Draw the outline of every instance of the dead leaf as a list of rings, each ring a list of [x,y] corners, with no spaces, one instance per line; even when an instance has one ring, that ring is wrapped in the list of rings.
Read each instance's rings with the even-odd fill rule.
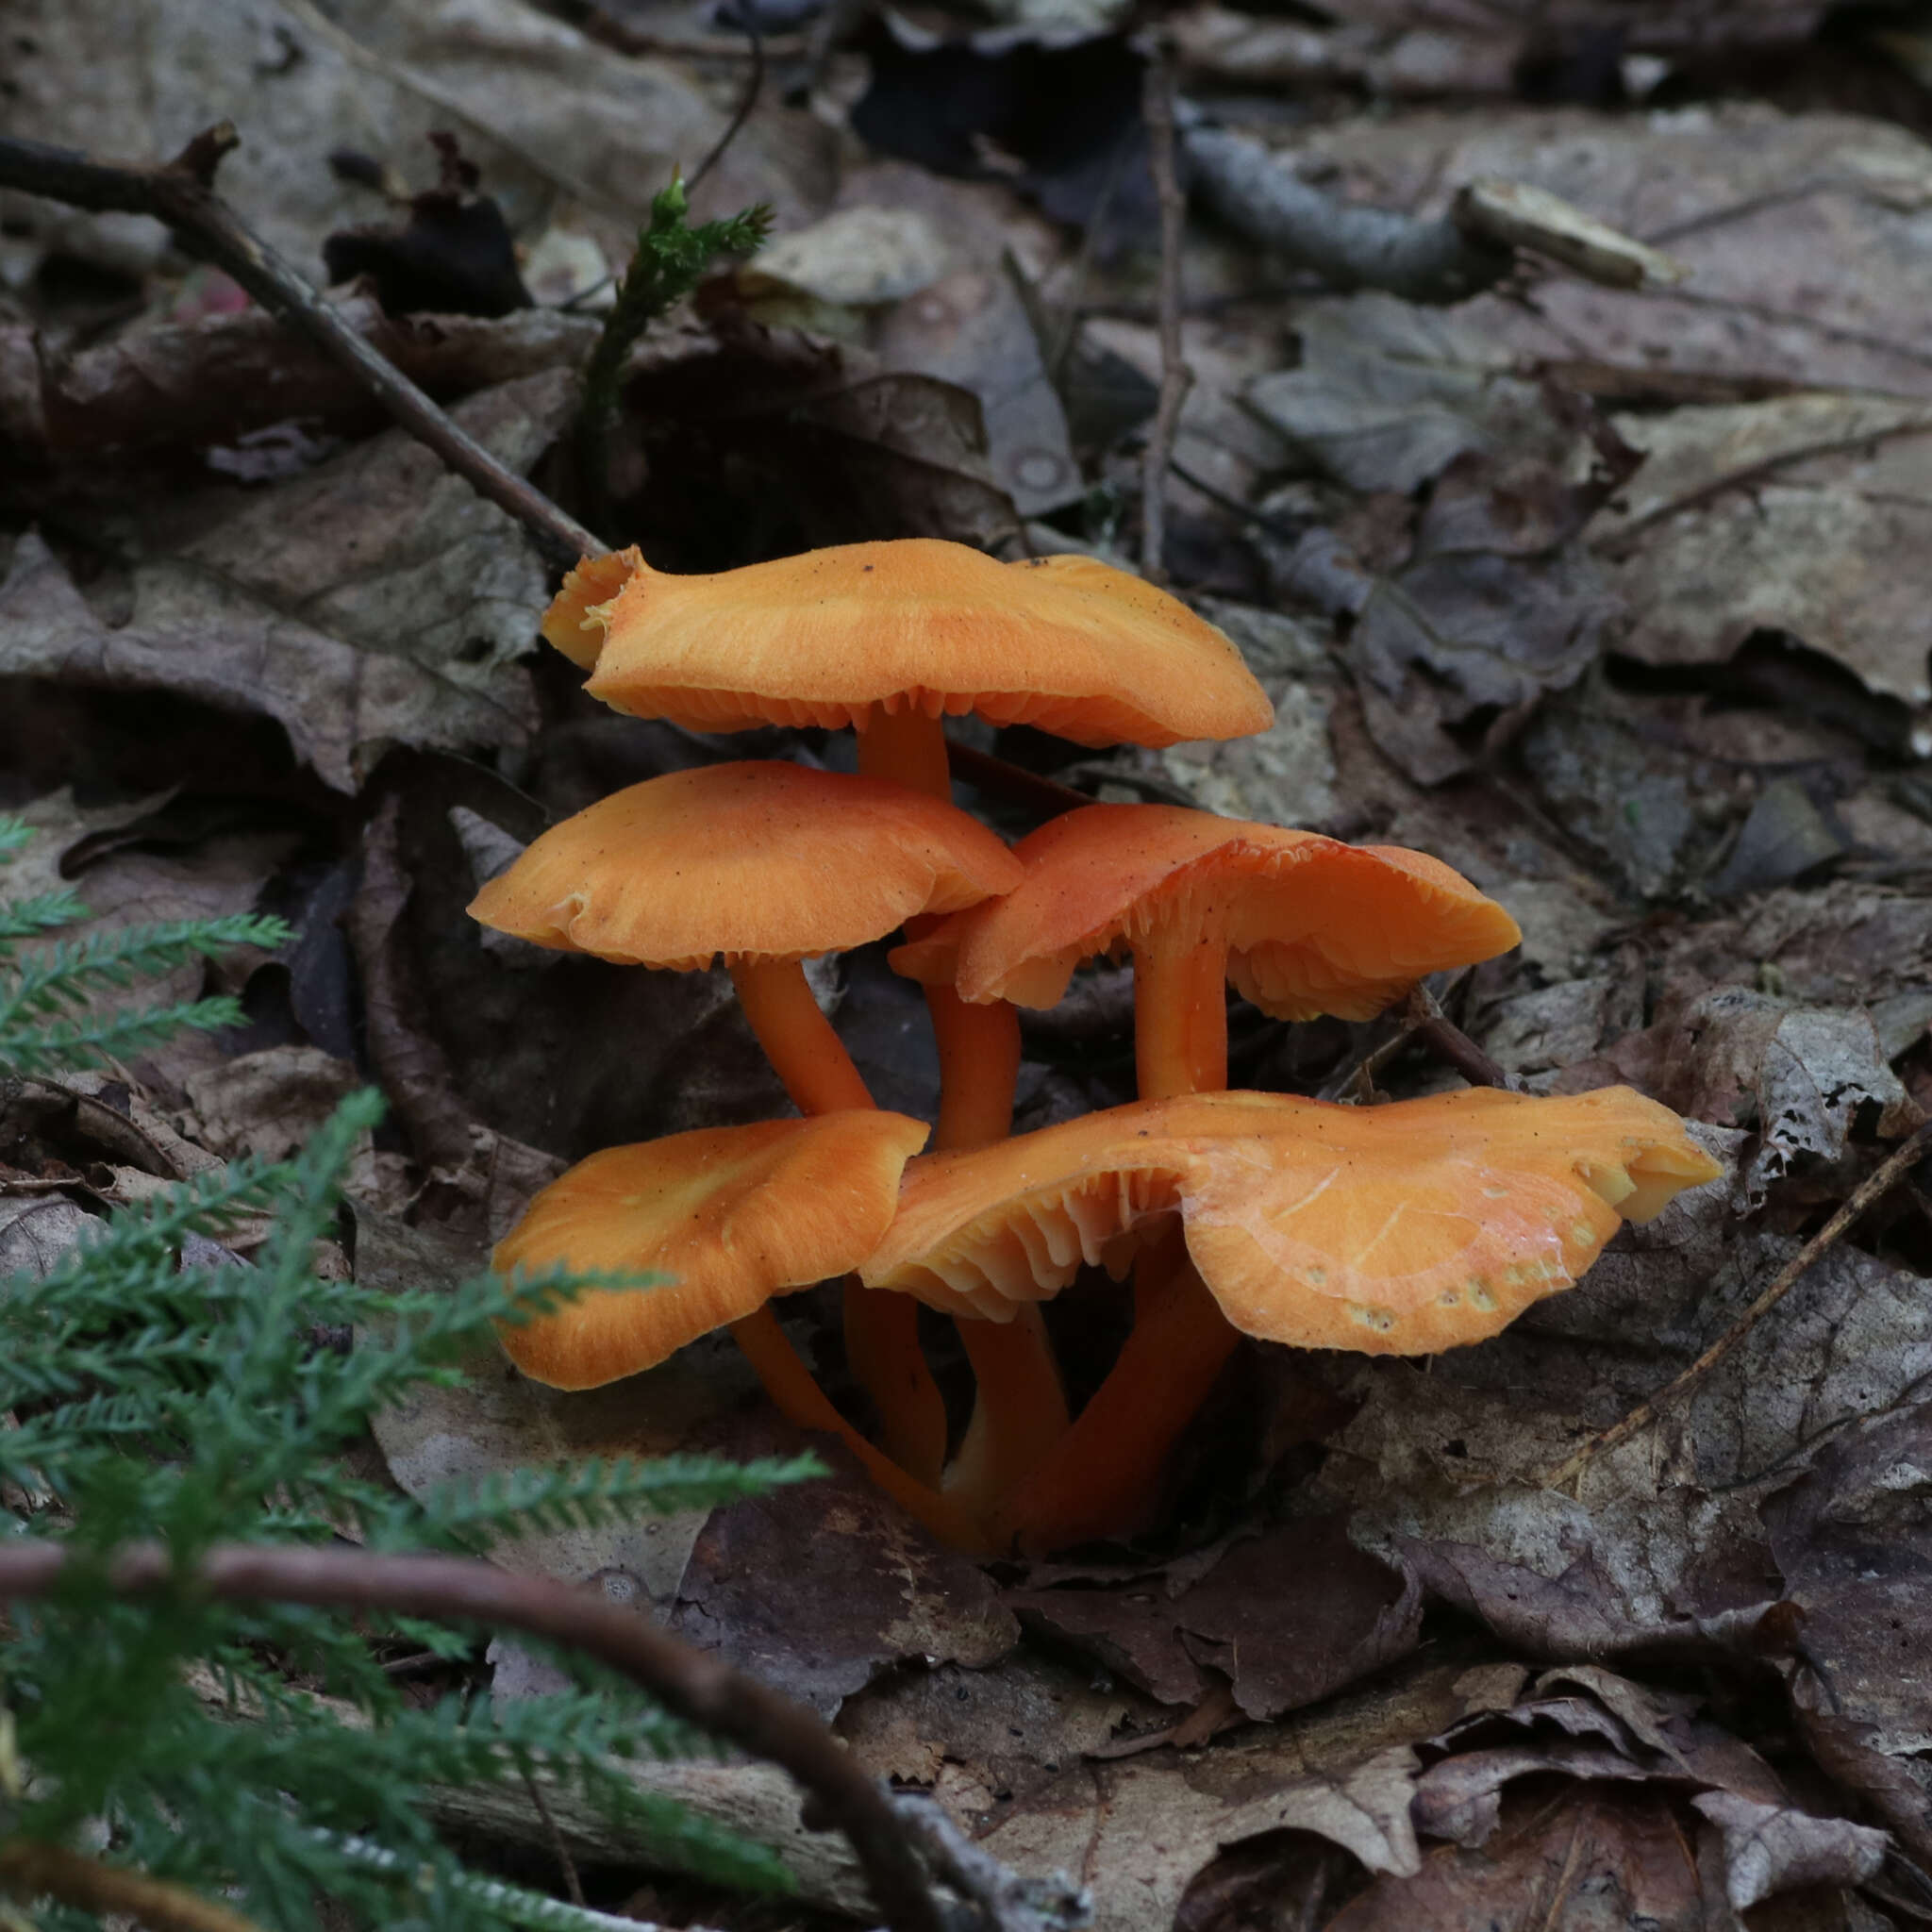
[[[565,23],[507,0],[401,0],[261,13],[242,0],[82,0],[38,10],[30,45],[12,50],[10,132],[76,148],[102,147],[134,160],[165,159],[194,129],[230,118],[244,141],[221,172],[221,192],[256,233],[319,282],[323,237],[367,213],[365,194],[332,175],[325,157],[347,137],[406,172],[417,168],[430,131],[454,128],[519,228],[561,192],[591,204],[627,245],[629,229],[679,164],[691,171],[722,133],[727,113],[676,68],[602,48]],[[704,188],[703,215],[766,199],[798,219],[828,200],[828,133],[804,113],[768,108],[733,143]],[[144,218],[83,214],[9,192],[0,202],[38,242],[141,275],[159,258],[165,231]]]
[[[1616,1794],[1590,1789],[1557,1806],[1522,1799],[1507,1803],[1504,1825],[1482,1849],[1434,1848],[1414,1873],[1381,1876],[1329,1922],[1328,1932],[1410,1932],[1421,1924],[1436,1932],[1523,1932],[1541,1924],[1576,1932],[1618,1932],[1639,1924],[1657,1932],[1706,1932],[1707,1924],[1694,1853],[1666,1799],[1648,1793]]]
[[[1561,457],[1573,437],[1554,425],[1538,384],[1514,374],[1514,358],[1491,334],[1464,321],[1463,312],[1419,307],[1377,291],[1311,303],[1296,316],[1299,358],[1295,367],[1258,378],[1245,391],[1250,408],[1325,474],[1357,490],[1410,492],[1438,475],[1460,456],[1507,450],[1513,456]]]
[[[1888,1834],[1839,1818],[1816,1817],[1788,1806],[1764,1805],[1731,1792],[1703,1792],[1691,1801],[1696,1809],[1718,1825],[1723,1835],[1729,1905],[1741,1911],[1780,1891],[1807,1885],[1857,1885],[1876,1876],[1888,1852]]]
[[[224,710],[263,713],[283,727],[296,755],[336,790],[350,791],[387,742],[517,747],[535,722],[526,674],[511,660],[528,649],[545,576],[532,546],[505,513],[482,502],[414,440],[394,429],[259,497],[175,552],[133,565],[130,609],[118,622],[94,610],[38,535],[23,536],[0,592],[0,672],[84,686],[173,691]],[[557,371],[488,391],[457,407],[456,417],[525,468],[548,441],[570,407],[569,377]]]
[[[1849,393],[1810,392],[1726,407],[1675,409],[1663,417],[1617,419],[1620,431],[1646,453],[1646,463],[1617,507],[1601,511],[1590,533],[1632,614],[1632,630],[1621,648],[1651,664],[1721,663],[1757,629],[1786,633],[1844,664],[1871,689],[1924,714],[1932,713],[1932,676],[1915,627],[1926,592],[1914,569],[1932,533],[1922,506],[1932,473],[1932,412],[1921,402]]]
[[[1492,354],[1551,368],[1584,364],[1654,381],[1675,375],[1786,379],[1798,385],[1917,397],[1932,392],[1915,320],[1927,307],[1926,265],[1909,242],[1932,186],[1932,150],[1904,127],[1843,113],[1790,113],[1765,104],[1727,101],[1658,115],[1608,116],[1575,108],[1499,107],[1477,117],[1444,108],[1383,119],[1355,115],[1307,130],[1296,141],[1302,167],[1338,170],[1341,192],[1416,213],[1440,213],[1459,183],[1491,175],[1558,193],[1613,227],[1666,250],[1688,270],[1680,290],[1640,293],[1611,291],[1558,275],[1539,283],[1531,307],[1492,292],[1457,311],[1464,327],[1490,340]],[[1696,18],[1665,0],[1653,18]],[[1759,24],[1764,10],[1749,8],[1734,17]]]
[[[1078,499],[1084,485],[1071,447],[1063,410],[1042,361],[1041,348],[1011,277],[995,267],[947,275],[901,303],[886,320],[877,347],[891,367],[948,381],[975,394],[981,405],[988,467],[993,479],[1023,516],[1039,515]]]
[[[692,1548],[668,1626],[700,1649],[718,1652],[765,1682],[831,1716],[845,1699],[906,1659],[978,1667],[993,1663],[1016,1642],[1019,1627],[975,1563],[937,1544],[874,1487],[841,1448],[767,1418],[757,1432],[732,1431],[731,1454],[788,1454],[809,1445],[833,1467],[831,1478],[714,1511]]]
[[[1278,1526],[1257,1538],[1233,1541],[1202,1574],[1170,1583],[1156,1572],[1110,1588],[1048,1588],[1007,1592],[1007,1605],[1063,1640],[1074,1641],[1167,1705],[1192,1705],[1208,1692],[1216,1671],[1231,1681],[1237,1704],[1249,1718],[1271,1718],[1312,1703],[1407,1653],[1417,1641],[1421,1603],[1402,1578],[1351,1544],[1341,1517],[1330,1516]]]
[[[65,862],[92,836],[142,818],[140,802],[84,808],[63,791],[21,807],[18,813],[38,835],[8,864],[1,883],[9,898],[62,890],[74,891],[87,907],[89,917],[55,936],[70,942],[147,923],[218,917],[257,910],[269,875],[295,845],[294,835],[283,830],[223,831],[174,851],[108,848],[96,861],[70,871]],[[191,1000],[225,987],[237,990],[264,956],[252,949],[236,949],[214,966],[197,958],[168,973],[94,993],[81,1010],[94,1016]],[[158,1089],[175,1091],[185,1074],[221,1060],[220,1047],[206,1034],[183,1032],[134,1058],[133,1068]],[[39,541],[29,536],[19,545],[23,552]],[[0,588],[0,612],[8,594]]]

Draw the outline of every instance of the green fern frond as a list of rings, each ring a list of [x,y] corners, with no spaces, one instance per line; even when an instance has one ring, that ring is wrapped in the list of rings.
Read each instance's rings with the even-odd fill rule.
[[[325,1544],[346,1526],[375,1547],[480,1553],[496,1538],[725,1504],[817,1472],[805,1457],[736,1468],[705,1457],[584,1462],[451,1486],[419,1502],[342,1459],[379,1408],[460,1378],[460,1363],[504,1325],[540,1318],[589,1287],[649,1291],[640,1276],[478,1278],[449,1292],[331,1279],[316,1272],[317,1243],[335,1234],[345,1174],[382,1109],[375,1093],[349,1097],[291,1161],[237,1160],[100,1222],[42,1275],[0,1281],[0,1407],[19,1420],[0,1434],[0,1479],[57,1494],[60,1507],[21,1522],[0,1507],[0,1528],[103,1553],[133,1538],[161,1541],[184,1568],[213,1541]],[[0,1674],[0,1713],[26,1779],[0,1782],[0,1841],[106,1828],[115,1859],[197,1889],[226,1888],[239,1908],[272,1932],[313,1932],[318,1897],[338,1901],[358,1922],[444,1932],[594,1932],[602,1919],[474,1874],[436,1834],[421,1799],[430,1787],[542,1778],[600,1810],[645,1857],[732,1885],[786,1890],[775,1855],[633,1785],[622,1760],[707,1752],[708,1741],[609,1673],[559,1657],[575,1690],[512,1704],[451,1699],[419,1709],[370,1641],[397,1639],[460,1666],[476,1655],[479,1633],[403,1618],[359,1622],[306,1605],[212,1603],[186,1590],[126,1601],[84,1569],[57,1599],[14,1607]],[[180,1026],[233,1024],[235,1003],[212,998],[131,1012],[91,1011],[92,995],[240,944],[279,944],[284,928],[246,917],[136,929],[29,952],[20,945],[83,915],[77,901],[54,893],[0,908],[0,1063],[35,1074],[145,1044]],[[267,1225],[251,1256],[187,1265],[186,1241]],[[27,828],[0,818],[0,860],[20,848]],[[42,1914],[49,1932],[93,1923],[62,1907]],[[316,1340],[347,1327],[359,1339],[345,1354]]]
[[[787,1458],[762,1458],[738,1465],[705,1457],[670,1457],[650,1461],[593,1459],[544,1469],[518,1469],[466,1485],[450,1485],[430,1493],[422,1504],[428,1518],[441,1527],[458,1532],[484,1530],[500,1535],[593,1528],[637,1517],[722,1507],[826,1474],[823,1463],[809,1454]]]

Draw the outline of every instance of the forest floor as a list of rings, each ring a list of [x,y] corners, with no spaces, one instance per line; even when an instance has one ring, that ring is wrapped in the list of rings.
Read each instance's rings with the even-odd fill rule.
[[[504,1564],[642,1594],[668,1626],[816,1707],[878,1775],[926,1790],[1008,1867],[1088,1887],[1105,1932],[1570,1926],[1868,1928],[1932,1921],[1932,1166],[1907,1161],[1710,1370],[1555,1487],[1548,1475],[1699,1358],[1932,1112],[1932,44],[1912,11],[1698,0],[1400,0],[1242,14],[1203,4],[1166,21],[1194,200],[1180,250],[1161,253],[1137,47],[1106,0],[1029,5],[1006,22],[861,9],[829,50],[809,7],[768,13],[760,60],[729,18],[685,1],[26,0],[8,25],[7,133],[154,161],[225,117],[242,135],[218,188],[254,231],[321,284],[327,244],[340,311],[508,466],[663,570],[711,571],[839,541],[915,535],[1146,564],[1145,450],[1162,377],[1162,269],[1191,376],[1162,486],[1168,581],[1238,641],[1276,707],[1269,732],[1228,744],[1100,751],[961,720],[986,782],[973,801],[1010,835],[1040,822],[1044,778],[1103,800],[1160,800],[1435,853],[1511,910],[1522,948],[1435,989],[1451,1020],[1530,1092],[1629,1084],[1681,1111],[1727,1174],[1618,1240],[1583,1282],[1487,1343],[1421,1362],[1245,1347],[1173,1468],[1158,1531],[1052,1562],[979,1564],[936,1546],[845,1467],[812,1488],[627,1532],[564,1533],[501,1550]],[[0,1166],[0,1270],[39,1263],[159,1174],[289,1147],[365,1079],[392,1104],[358,1171],[353,1263],[373,1277],[460,1280],[562,1166],[606,1145],[786,1110],[722,974],[662,975],[505,944],[464,916],[474,890],[546,824],[628,783],[727,757],[842,756],[824,732],[698,735],[602,710],[535,629],[558,575],[528,533],[383,416],[358,384],[149,221],[0,192],[0,802],[42,830],[8,889],[72,882],[94,925],[261,908],[292,924],[288,947],[209,970],[250,1018],[88,1080],[61,1168]],[[1338,288],[1216,215],[1188,142],[1197,116],[1254,137],[1326,194],[1433,221],[1479,180],[1547,190],[1683,271],[1613,288],[1530,250],[1467,301]],[[491,1364],[377,1425],[368,1460],[407,1490],[558,1456],[796,1447],[721,1337],[637,1380],[565,1396]],[[758,68],[756,98],[692,198],[701,217],[770,204],[773,242],[712,274],[631,353],[609,473],[590,483],[573,451],[578,375],[652,195],[725,136]],[[758,1766],[648,1774],[787,1847],[804,1903],[786,1910],[638,1880],[592,1818],[558,1817],[563,1842],[643,1915],[758,1929],[857,1909],[854,1867]],[[1458,1084],[1400,1020],[1286,1026],[1233,1006],[1233,1084],[1371,1101]],[[1022,1128],[1133,1097],[1128,986],[1111,968],[1025,1029]],[[931,1117],[938,1073],[915,988],[863,955],[841,962],[837,1024],[882,1105]],[[1055,1305],[1056,1339],[1089,1387],[1115,1337],[1099,1291]],[[452,1824],[544,1851],[554,1827],[508,1786]],[[830,1288],[788,1301],[787,1324],[846,1398]],[[501,1698],[542,1694],[544,1669],[503,1643],[471,1668]],[[453,135],[476,182],[438,198],[432,132]],[[933,1357],[960,1402],[965,1371],[936,1324]]]

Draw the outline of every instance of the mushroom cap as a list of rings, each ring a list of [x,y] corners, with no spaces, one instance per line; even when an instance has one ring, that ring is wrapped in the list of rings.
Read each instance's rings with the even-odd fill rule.
[[[544,622],[544,635],[580,661],[584,625],[601,624],[606,633],[587,690],[617,709],[715,732],[769,724],[838,727],[855,723],[874,704],[938,716],[975,711],[1001,724],[1026,723],[1089,746],[1128,741],[1154,746],[1249,735],[1269,725],[1273,708],[1234,643],[1183,604],[1133,575],[1079,555],[1001,563],[967,546],[936,540],[911,539],[839,546],[713,575],[668,575],[625,557],[586,560],[572,575]],[[601,604],[590,592],[615,584]]]
[[[481,923],[533,942],[631,963],[684,970],[705,968],[717,954],[746,960],[800,958],[856,947],[884,936],[916,914],[962,908],[1019,882],[1020,864],[996,835],[951,804],[889,782],[775,762],[745,761],[675,772],[625,789],[549,829],[478,893],[469,910]]]
[[[995,904],[980,906],[891,954],[894,969],[919,980],[946,979],[951,965],[960,996],[974,1003],[1002,998],[1031,1008],[1048,1008],[1063,996],[1073,970],[1083,958],[1132,944],[1162,927],[1228,943],[1228,976],[1240,991],[1277,1019],[1372,1018],[1432,972],[1493,957],[1520,941],[1520,930],[1509,914],[1448,866],[1425,855],[1392,846],[1352,846],[1322,835],[1163,805],[1096,805],[1074,810],[1041,826],[1014,849],[1026,870],[1024,882]]]
[[[694,1131],[595,1153],[542,1190],[491,1257],[493,1269],[661,1272],[674,1278],[653,1289],[590,1291],[547,1316],[501,1331],[504,1347],[520,1370],[538,1381],[564,1389],[589,1389],[650,1368],[702,1334],[752,1313],[768,1299],[848,1272],[865,1258],[891,1222],[902,1168],[928,1137],[924,1124],[889,1111],[852,1109],[796,1120]]]
[[[599,608],[614,599],[631,575],[643,568],[641,551],[634,545],[621,552],[584,558],[566,575],[560,589],[546,610],[541,627],[542,637],[582,669],[592,670],[604,643],[605,628]]]
[[[1624,1220],[1650,1220],[1682,1189],[1716,1178],[1722,1172],[1670,1110],[1624,1087],[1544,1098],[1477,1088],[1366,1109],[1275,1096],[1281,1130],[1246,1144],[1239,1138],[1203,1141],[1185,1202],[1189,1253],[1229,1321],[1245,1333],[1291,1345],[1407,1355],[1430,1354],[1496,1334],[1533,1302],[1575,1283]]]
[[[869,1284],[909,1291],[936,1307],[994,1315],[994,1302],[1049,1298],[1068,1283],[1082,1261],[1121,1265],[1138,1229],[1151,1215],[1179,1210],[1194,1264],[1234,1326],[1269,1341],[1372,1353],[1427,1354],[1495,1334],[1532,1301],[1574,1283],[1623,1220],[1649,1220],[1677,1192],[1722,1173],[1668,1109],[1623,1087],[1569,1097],[1541,1098],[1476,1089],[1366,1109],[1262,1092],[1190,1095],[1116,1108],[974,1153],[930,1156],[908,1164],[898,1218],[862,1271]]]

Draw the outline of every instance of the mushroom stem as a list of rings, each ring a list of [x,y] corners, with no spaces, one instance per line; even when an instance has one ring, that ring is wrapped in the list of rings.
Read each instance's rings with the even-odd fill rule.
[[[1066,1435],[1071,1424],[1065,1391],[1038,1305],[1022,1305],[1009,1324],[960,1318],[956,1324],[977,1380],[974,1407],[959,1451],[945,1474],[942,1489],[973,1508],[981,1511],[1041,1462]]]
[[[919,1346],[917,1304],[905,1295],[867,1290],[854,1276],[845,1283],[843,1309],[845,1341],[851,1367],[878,1410],[882,1437],[890,1456],[920,1483],[936,1482],[944,1461],[948,1432],[943,1400]],[[816,1005],[799,961],[733,958],[727,963],[748,1023],[796,1106],[807,1115],[874,1106],[873,1097],[830,1023]]]
[[[1004,1000],[977,1005],[964,1001],[952,987],[935,984],[924,989],[938,1050],[941,1074],[941,1105],[933,1145],[935,1151],[964,1151],[1004,1140],[1009,1135],[1021,1053],[1018,1009]]]
[[[726,962],[746,1020],[794,1104],[808,1116],[876,1105],[832,1025],[819,1008],[808,983],[801,961],[732,958]]]
[[[1239,1338],[1192,1267],[1178,1226],[1145,1255],[1136,1281],[1136,1322],[1111,1372],[1054,1450],[991,1511],[993,1535],[999,1547],[1040,1556],[1096,1538],[1126,1534],[1145,1524],[1158,1499],[1159,1476],[1169,1453],[1208,1395]]]
[[[1139,1093],[1141,1100],[1224,1090],[1226,1084],[1227,1041],[1225,996],[1226,947],[1224,939],[1197,937],[1183,927],[1157,927],[1135,942],[1135,1026]]]
[[[1008,1323],[963,1319],[956,1323],[977,1382],[974,1408],[958,1454],[946,1473],[943,1488],[976,1506],[990,1503],[1048,1453],[1069,1426],[1069,1409],[1059,1372],[1039,1308],[1026,1305]],[[942,1093],[933,1145],[935,1152],[965,1151],[1004,1140],[1009,1135],[1021,1049],[1018,1011],[1008,1002],[967,1003],[950,986],[931,985],[925,991],[940,1057]]]
[[[960,1499],[943,1496],[918,1480],[867,1441],[837,1411],[790,1341],[769,1304],[731,1324],[732,1333],[777,1408],[799,1428],[836,1435],[864,1468],[873,1482],[943,1542],[974,1555],[991,1555],[991,1547],[985,1526]]]
[[[887,780],[952,803],[952,788],[947,747],[941,717],[930,716],[909,702],[902,708],[890,710],[875,701],[856,724],[858,770],[861,775]]]

